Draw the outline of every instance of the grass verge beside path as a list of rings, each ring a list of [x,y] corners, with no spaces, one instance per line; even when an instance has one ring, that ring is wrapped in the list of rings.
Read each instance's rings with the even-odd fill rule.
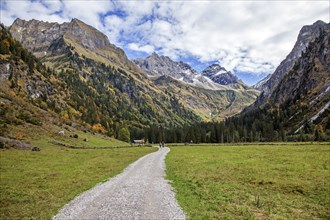
[[[56,214],[57,210],[67,203],[80,193],[109,178],[120,173],[126,167],[131,163],[146,154],[155,151],[155,148],[140,147],[140,148],[105,149],[101,150],[94,149],[86,150],[77,150],[60,147],[55,147],[47,143],[43,143],[41,152],[37,152],[9,149],[11,150],[0,150],[0,219],[48,219]]]
[[[178,201],[190,219],[330,219],[330,146],[314,144],[294,146],[293,144],[279,146],[270,145],[232,146],[220,146],[172,147],[166,159],[167,169],[167,178],[173,181],[172,184],[176,191]]]

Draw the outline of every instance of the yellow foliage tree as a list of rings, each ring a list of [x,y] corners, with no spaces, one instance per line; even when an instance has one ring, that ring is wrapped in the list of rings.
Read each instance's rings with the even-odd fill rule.
[[[105,133],[106,131],[106,130],[99,122],[98,124],[94,124],[92,127],[92,130],[95,132],[101,133]]]

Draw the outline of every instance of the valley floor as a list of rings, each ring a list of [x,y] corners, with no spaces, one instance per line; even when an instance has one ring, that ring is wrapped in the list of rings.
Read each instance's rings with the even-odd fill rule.
[[[188,219],[330,219],[330,143],[269,143],[271,144],[224,145],[172,146],[166,160],[166,173],[176,193],[176,198]],[[141,157],[156,150],[155,148],[136,147],[129,148],[89,149],[72,149],[43,143],[42,151],[38,152],[24,150],[6,149],[0,150],[1,162],[0,171],[1,175],[0,184],[0,207],[1,219],[20,219],[24,218],[35,219],[48,219],[56,214],[60,208],[81,193],[104,181],[109,190],[122,194],[121,201],[124,207],[116,206],[117,197],[109,196],[104,192],[99,193],[101,199],[92,200],[84,205],[97,207],[97,213],[104,210],[104,217],[111,213],[119,216],[121,211],[130,213],[137,218],[162,214],[168,218],[175,216],[166,212],[168,204],[176,210],[180,210],[176,204],[167,201],[175,201],[174,196],[163,177],[165,165],[164,160],[168,148],[162,149],[156,153],[147,155],[131,165],[125,172],[107,182],[108,178],[117,175],[129,164]],[[114,212],[102,203],[115,202],[110,206],[117,207]],[[81,216],[88,216],[83,211]],[[161,208],[153,208],[160,204]],[[166,190],[161,190],[164,185]]]
[[[146,154],[156,150],[150,147],[118,148],[98,149],[71,149],[66,147],[54,146],[46,141],[40,140],[38,145],[43,149],[39,152],[35,152],[28,150],[4,149],[0,150],[0,219],[48,219],[56,214],[58,210],[82,192],[86,191],[101,182],[118,174],[131,163]],[[102,146],[112,145],[114,143],[102,141]]]
[[[323,144],[315,143],[289,143],[277,144],[271,144],[240,146],[221,145],[195,146],[182,146],[172,147],[166,160],[167,168],[167,178],[173,181],[172,185],[176,191],[178,201],[189,219],[329,219],[330,215],[330,143]]]

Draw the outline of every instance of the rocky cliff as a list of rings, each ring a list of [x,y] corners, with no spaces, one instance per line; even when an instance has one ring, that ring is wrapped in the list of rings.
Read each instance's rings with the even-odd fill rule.
[[[27,21],[19,19],[16,19],[9,29],[14,38],[21,42],[25,48],[30,51],[44,62],[51,64],[61,65],[62,66],[70,61],[68,58],[68,52],[71,51],[87,58],[108,64],[124,67],[127,69],[136,71],[137,69],[135,65],[129,60],[123,50],[110,43],[107,36],[93,27],[88,25],[77,19],[73,19],[69,22],[66,22],[62,24],[45,22],[36,20]]]
[[[287,74],[292,68],[297,60],[301,57],[302,53],[306,51],[306,49],[311,42],[315,41],[315,38],[319,36],[322,31],[329,28],[329,24],[322,21],[318,21],[313,24],[305,26],[301,29],[296,42],[292,50],[276,69],[269,79],[259,87],[259,90],[262,91],[262,96],[259,97],[263,99],[268,98],[280,82],[285,74]],[[261,101],[263,100],[258,100]]]

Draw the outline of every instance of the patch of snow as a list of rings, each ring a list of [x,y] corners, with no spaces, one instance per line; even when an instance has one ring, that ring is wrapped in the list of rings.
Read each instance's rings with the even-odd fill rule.
[[[328,108],[329,108],[330,104],[330,100],[317,114],[312,117],[311,118],[309,121],[312,122],[316,120],[320,115],[321,114]]]
[[[321,98],[330,90],[330,86],[328,86],[325,91],[319,94],[314,100],[310,101],[309,105],[310,104],[311,105],[315,103],[315,102]]]
[[[326,109],[330,107],[330,100],[320,111],[309,119],[310,124],[311,123],[315,121]],[[294,133],[296,134],[306,125],[304,124],[300,126]]]
[[[221,70],[215,74],[215,76],[227,73],[227,71],[226,71],[222,69],[223,70]]]

